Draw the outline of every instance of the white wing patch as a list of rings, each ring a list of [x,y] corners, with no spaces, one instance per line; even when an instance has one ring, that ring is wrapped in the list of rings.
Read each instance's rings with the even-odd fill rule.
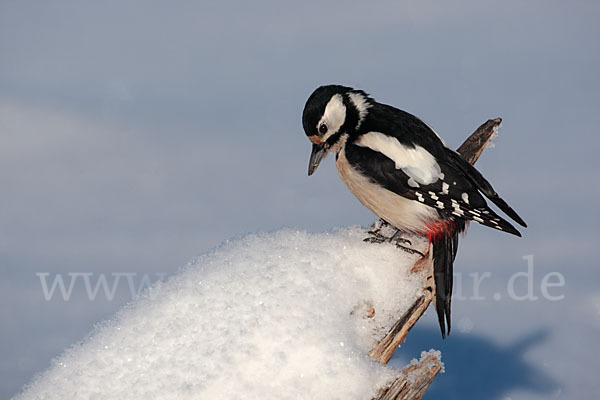
[[[334,94],[327,104],[323,115],[316,127],[318,131],[321,124],[325,123],[328,128],[327,134],[323,138],[323,142],[332,135],[338,132],[338,131],[345,122],[346,114],[346,108],[343,102],[343,97],[339,94]]]
[[[442,185],[442,194],[446,195],[449,194],[449,185],[445,182],[443,182]]]
[[[407,182],[409,186],[416,188],[419,188],[420,186],[412,177],[410,178],[409,178],[408,182]]]
[[[433,183],[440,179],[441,169],[435,158],[424,148],[418,145],[413,148],[401,144],[396,138],[388,136],[379,132],[370,132],[361,136],[356,143],[358,146],[367,147],[383,154],[394,162],[396,169],[400,169],[417,183],[424,185],[428,185]]]

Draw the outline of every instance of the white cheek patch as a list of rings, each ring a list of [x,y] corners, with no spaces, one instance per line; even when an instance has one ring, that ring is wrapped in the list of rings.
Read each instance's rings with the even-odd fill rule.
[[[328,128],[327,133],[323,137],[323,142],[332,135],[339,131],[339,130],[345,121],[346,113],[346,108],[343,102],[343,97],[339,94],[335,94],[330,99],[326,106],[322,117],[317,124],[317,131],[319,131],[319,127],[324,123]]]
[[[405,146],[399,142],[396,138],[385,135],[379,132],[370,132],[360,137],[356,144],[363,147],[367,147],[383,154],[394,162],[396,169],[400,169],[418,184],[427,185],[435,182],[443,176],[439,165],[431,153],[422,147],[417,145],[413,148]]]
[[[368,110],[371,106],[365,97],[359,93],[350,92],[348,95],[351,101],[358,111],[359,115],[359,120],[357,125],[357,129],[361,125],[368,113]]]

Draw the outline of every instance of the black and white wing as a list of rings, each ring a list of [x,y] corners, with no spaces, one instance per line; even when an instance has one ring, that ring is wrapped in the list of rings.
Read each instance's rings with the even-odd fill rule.
[[[421,146],[403,144],[394,138],[377,132],[371,132],[361,136],[353,143],[349,143],[345,149],[345,155],[352,166],[375,183],[399,195],[437,209],[440,215],[475,221],[487,226],[519,236],[519,231],[511,224],[489,208],[480,191],[492,196],[491,200],[496,204],[506,205],[500,209],[513,211],[509,215],[519,222],[523,221],[496,193],[491,186],[474,167],[469,168],[462,165],[460,155],[436,158]],[[471,165],[463,159],[465,164]]]

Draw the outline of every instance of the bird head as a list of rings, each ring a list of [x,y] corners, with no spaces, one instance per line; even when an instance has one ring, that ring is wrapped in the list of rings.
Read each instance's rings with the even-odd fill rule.
[[[308,176],[312,175],[326,155],[332,151],[338,151],[348,136],[356,132],[368,113],[368,108],[372,106],[372,101],[365,92],[340,85],[328,85],[317,88],[308,99],[304,108],[302,120],[304,130],[308,138],[313,144],[309,163]]]

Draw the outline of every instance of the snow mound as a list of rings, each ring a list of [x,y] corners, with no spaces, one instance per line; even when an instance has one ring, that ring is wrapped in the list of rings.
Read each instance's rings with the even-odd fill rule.
[[[364,243],[365,230],[355,227],[328,233],[315,234],[290,230],[250,236],[223,245],[210,253],[195,260],[164,283],[159,283],[100,327],[83,342],[65,351],[15,399],[247,399],[368,399],[382,386],[399,374],[398,370],[377,364],[366,356],[374,341],[382,336],[402,310],[407,309],[419,293],[419,277],[409,276],[407,272],[416,259],[390,245]]]

